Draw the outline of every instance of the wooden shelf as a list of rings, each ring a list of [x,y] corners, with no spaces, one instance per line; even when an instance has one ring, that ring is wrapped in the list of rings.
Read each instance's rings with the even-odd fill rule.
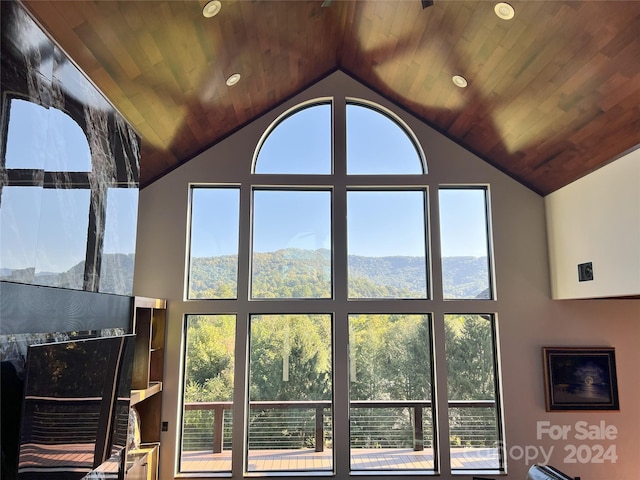
[[[126,480],[156,480],[158,476],[158,461],[160,448],[162,399],[166,313],[166,300],[144,297],[135,297],[133,307],[132,328],[136,338],[130,405],[137,411],[140,422],[140,432],[141,448],[127,451],[127,467]]]
[[[160,299],[147,297],[143,297],[135,296],[134,299],[134,307],[139,308],[166,309],[166,299]]]
[[[140,402],[162,391],[162,382],[150,382],[149,388],[145,389],[132,390],[130,402],[131,406],[135,405]]]

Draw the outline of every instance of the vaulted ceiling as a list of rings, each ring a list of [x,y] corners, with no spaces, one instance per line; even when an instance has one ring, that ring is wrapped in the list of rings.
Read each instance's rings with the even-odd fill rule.
[[[421,0],[306,1],[222,0],[220,12],[212,19],[202,16],[204,1],[70,1],[36,0],[23,2],[41,24],[142,136],[141,183],[143,187],[334,70],[340,69],[418,117],[538,193],[547,194],[600,167],[640,144],[640,1],[511,1],[516,16],[508,21],[497,17],[493,1],[436,0],[425,9]],[[229,88],[224,82],[232,73],[241,73],[241,82]],[[465,76],[469,86],[460,89],[451,82],[454,75]]]

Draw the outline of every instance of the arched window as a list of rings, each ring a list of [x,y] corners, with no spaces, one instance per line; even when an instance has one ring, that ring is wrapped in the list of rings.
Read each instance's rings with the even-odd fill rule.
[[[257,156],[253,173],[262,174],[306,174],[327,175],[332,173],[332,114],[330,102],[319,102],[296,109],[292,112],[288,112],[275,122],[260,142],[257,149]]]
[[[347,103],[346,109],[347,157],[347,173],[351,175],[388,175],[411,174],[417,175],[427,173],[425,159],[417,141],[410,130],[390,114],[368,104],[355,102]]]
[[[249,171],[239,167],[237,184],[191,185],[190,256],[186,298],[193,301],[210,300],[207,315],[187,314],[185,322],[186,347],[182,430],[179,473],[232,472],[234,454],[244,459],[242,473],[265,474],[300,472],[322,474],[390,471],[405,474],[435,473],[446,469],[501,471],[504,465],[497,447],[501,434],[493,316],[483,306],[471,315],[469,306],[492,298],[488,197],[488,186],[430,185],[425,155],[418,139],[405,122],[391,111],[362,99],[320,99],[295,107],[278,117],[257,143]],[[440,368],[456,365],[456,372],[449,375],[453,404],[435,390],[434,344],[450,355]],[[475,373],[483,390],[469,384],[460,355],[485,369]],[[197,453],[213,444],[214,463],[205,468],[196,462]],[[469,300],[465,310],[443,313],[444,300]],[[458,460],[461,446],[469,447],[484,463]],[[449,426],[437,428],[436,404],[449,412]],[[440,228],[432,229],[431,202],[439,206]],[[450,440],[446,432],[453,432],[446,462],[440,455],[439,445]],[[239,367],[247,382],[240,389],[232,378]],[[454,258],[432,257],[433,252],[452,252]],[[472,423],[484,425],[478,438]],[[444,337],[434,337],[435,324]],[[247,332],[247,338],[236,338],[238,332]],[[460,236],[468,224],[466,241]]]

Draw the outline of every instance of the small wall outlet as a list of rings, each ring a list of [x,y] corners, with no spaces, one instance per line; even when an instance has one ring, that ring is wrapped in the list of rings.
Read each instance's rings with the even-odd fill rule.
[[[588,262],[586,263],[578,264],[578,278],[579,282],[590,281],[594,280],[592,262]]]
[[[165,432],[168,431],[168,423],[167,421],[163,421],[161,427],[161,431]]]

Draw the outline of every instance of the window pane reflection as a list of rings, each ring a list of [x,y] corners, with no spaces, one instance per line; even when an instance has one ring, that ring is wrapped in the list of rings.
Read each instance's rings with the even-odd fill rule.
[[[48,154],[46,170],[51,171],[63,171],[68,172],[72,171],[83,172],[87,172],[92,170],[91,163],[91,156],[88,141],[84,133],[79,124],[66,113],[54,108],[49,108]]]
[[[6,142],[6,168],[27,169],[45,169],[48,152],[47,145],[47,140],[49,124],[49,114],[46,108],[34,103],[18,99],[12,99],[10,105],[8,132]]]
[[[133,276],[136,241],[138,197],[138,189],[122,188],[109,188],[107,194],[107,199],[105,229],[100,275],[100,286],[99,291],[107,293],[130,295],[133,290]]]
[[[44,285],[75,289],[82,289],[84,280],[84,264],[86,256],[88,229],[90,190],[81,189],[43,189],[41,214],[39,221],[39,238],[46,238],[47,242],[42,242],[38,245],[34,283]]]
[[[25,169],[37,169],[50,171],[83,172],[91,171],[91,157],[88,141],[79,124],[66,113],[52,107],[47,108],[28,101],[13,98],[10,105],[8,132],[6,150],[6,168]]]
[[[36,254],[38,244],[39,222],[42,203],[43,191],[42,187],[17,187],[5,186],[2,191],[0,214],[0,270],[2,279],[23,283],[32,283],[35,272]]]

